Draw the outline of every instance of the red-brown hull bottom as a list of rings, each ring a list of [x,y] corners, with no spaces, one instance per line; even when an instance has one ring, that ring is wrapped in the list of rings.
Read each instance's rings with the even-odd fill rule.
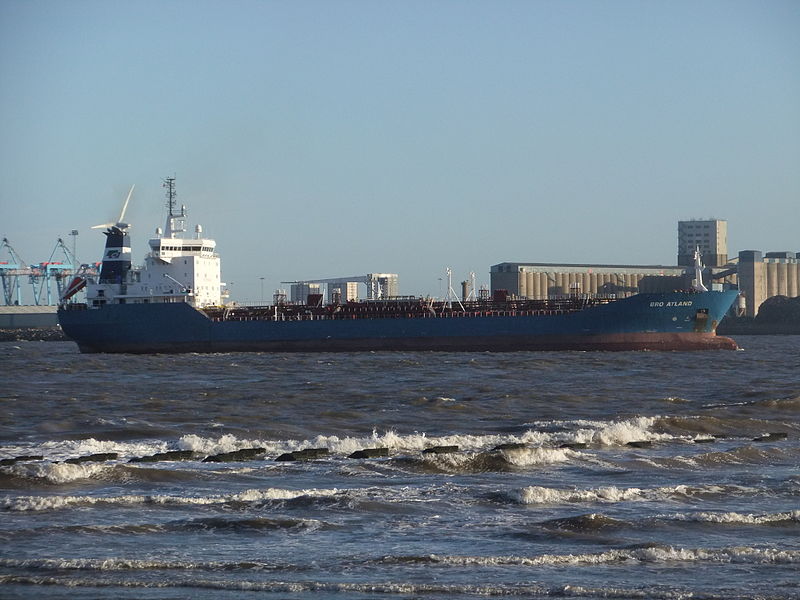
[[[132,343],[90,347],[81,344],[81,351],[88,352],[168,353],[191,352],[349,352],[372,351],[434,351],[453,352],[476,351],[502,352],[525,351],[671,351],[736,350],[738,346],[734,340],[711,333],[626,333],[622,334],[587,335],[562,335],[481,337],[437,337],[415,338],[285,340],[277,341],[255,340],[226,340],[138,344]]]

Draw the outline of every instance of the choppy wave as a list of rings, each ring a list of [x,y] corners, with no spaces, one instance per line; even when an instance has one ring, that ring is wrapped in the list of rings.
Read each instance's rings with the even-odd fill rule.
[[[742,402],[729,402],[710,404],[703,408],[736,408],[744,406],[769,409],[773,413],[787,413],[791,415],[796,415],[800,409],[800,396],[790,395],[785,397],[761,399]]]
[[[729,598],[767,598],[763,593],[748,595],[738,590],[717,589],[710,593],[683,590],[679,586],[597,587],[567,585],[511,584],[431,583],[382,581],[376,582],[297,581],[230,578],[218,579],[198,577],[196,573],[280,573],[301,572],[305,569],[296,565],[254,561],[179,561],[114,558],[106,559],[18,559],[0,558],[0,567],[28,573],[0,575],[0,585],[121,587],[126,588],[187,588],[294,593],[327,591],[343,593],[420,594],[487,596],[596,597],[677,599],[686,597],[714,599]],[[617,549],[595,553],[573,554],[545,554],[529,556],[407,555],[385,556],[366,562],[388,566],[421,565],[436,568],[458,567],[499,568],[576,568],[612,565],[631,565],[720,564],[793,566],[800,562],[800,551],[756,548],[744,546],[713,549],[655,546],[643,548]],[[150,573],[156,571],[177,572],[192,576],[141,580],[134,577],[137,572]],[[75,573],[56,576],[31,574],[37,571],[57,571]]]
[[[726,524],[763,525],[774,525],[795,524],[800,523],[800,510],[795,510],[786,512],[759,514],[731,512],[711,512],[703,511],[691,513],[681,513],[658,518],[666,518],[678,521]]]
[[[223,579],[206,579],[193,577],[189,580],[148,582],[94,575],[88,578],[39,576],[0,575],[0,585],[58,586],[77,587],[149,589],[180,588],[229,591],[295,594],[329,592],[339,594],[423,595],[444,597],[449,596],[463,597],[464,595],[480,597],[505,596],[538,597],[549,596],[560,597],[564,596],[575,597],[577,588],[567,586],[559,590],[537,585],[509,585],[445,584],[377,581],[373,582],[276,581],[247,581]],[[628,593],[619,588],[591,591],[587,589],[579,594],[586,597],[648,598],[674,600],[675,595],[658,593],[653,594],[634,591]]]
[[[23,461],[0,467],[0,479],[12,487],[25,487],[25,481],[50,485],[60,485],[82,480],[113,481],[119,482],[184,480],[214,471],[207,465],[200,469],[195,464],[204,457],[255,447],[267,450],[252,461],[253,465],[263,465],[284,453],[309,448],[326,448],[328,459],[343,459],[358,450],[379,447],[388,449],[390,459],[409,459],[425,471],[464,473],[525,468],[576,461],[602,464],[608,468],[625,468],[625,464],[601,454],[603,448],[641,442],[675,440],[674,435],[654,432],[658,418],[642,417],[610,423],[582,421],[571,423],[579,429],[564,431],[527,431],[519,435],[470,435],[428,436],[423,433],[400,435],[391,431],[364,437],[318,436],[314,439],[271,441],[239,438],[231,434],[211,439],[193,435],[182,436],[176,443],[161,441],[125,443],[84,440],[77,446],[70,442],[46,443],[35,447],[17,448],[21,452],[45,454],[46,460]],[[663,456],[639,453],[624,460],[636,460],[646,468],[667,469],[690,469],[738,464],[761,464],[797,460],[800,450],[796,445],[748,443],[742,446],[687,455]],[[196,453],[196,457],[177,468],[169,462],[128,464],[129,459],[177,449]],[[98,454],[103,452],[115,452],[120,458],[103,462],[54,462],[53,456]],[[424,455],[423,451],[434,446],[455,446],[459,452],[448,454]],[[495,450],[499,447],[519,444],[519,448]],[[223,468],[230,474],[232,470],[227,465]],[[688,435],[682,442],[694,439]]]
[[[203,496],[151,495],[93,496],[89,495],[69,496],[22,496],[3,499],[0,507],[9,511],[42,511],[92,505],[207,505],[233,503],[249,503],[273,500],[290,500],[303,497],[330,497],[345,493],[335,489],[322,489],[292,490],[277,488],[269,488],[264,490],[252,489],[237,493]]]
[[[547,353],[279,355],[254,354],[149,356],[79,355],[73,346],[28,347],[9,369],[8,416],[1,424],[0,477],[0,597],[246,597],[259,590],[280,598],[458,598],[495,596],[730,600],[734,598],[800,600],[798,578],[800,424],[796,351],[800,337],[752,341],[761,350],[715,356],[680,353]],[[281,454],[312,448],[328,450],[300,462],[277,461]],[[219,462],[203,462],[208,456],[259,448]],[[426,453],[434,446],[456,446],[456,452]],[[708,385],[709,359],[714,363],[714,385]],[[361,449],[381,449],[357,458],[349,455]],[[44,374],[32,385],[25,373]]]
[[[690,436],[694,435],[711,436],[724,436],[747,439],[773,430],[777,427],[782,430],[791,427],[789,423],[776,422],[771,420],[733,416],[722,416],[715,414],[706,414],[704,415],[677,415],[659,417],[654,425],[656,429],[674,436]]]
[[[453,597],[460,598],[467,597],[582,598],[614,598],[620,600],[683,600],[690,598],[697,600],[767,600],[786,596],[769,596],[759,593],[750,595],[741,593],[737,590],[725,590],[704,593],[688,592],[678,588],[666,589],[662,586],[645,586],[638,588],[627,588],[618,586],[594,587],[575,585],[544,586],[537,584],[458,584],[380,581],[370,582],[280,581],[248,581],[192,577],[188,580],[151,582],[109,577],[95,574],[89,578],[40,576],[0,575],[0,585],[56,586],[105,588],[162,589],[176,588],[228,592],[254,592],[288,594],[319,593],[349,594],[395,596]]]
[[[225,510],[232,509],[241,510],[285,507],[302,509],[311,507],[328,509],[337,507],[352,510],[356,509],[376,511],[397,510],[398,505],[415,505],[428,501],[433,497],[445,497],[451,503],[461,505],[469,501],[468,487],[446,483],[442,485],[422,486],[339,488],[287,489],[279,488],[249,489],[232,494],[184,495],[154,494],[150,495],[30,495],[11,497],[0,500],[0,510],[15,512],[47,511],[76,508],[87,506],[114,507],[129,507],[150,506],[154,507],[217,506]]]
[[[772,526],[792,526],[800,523],[800,510],[783,512],[755,514],[749,513],[700,511],[666,514],[641,518],[631,521],[624,520],[600,513],[591,513],[568,517],[552,519],[542,522],[540,525],[548,529],[575,532],[596,532],[608,530],[617,530],[629,528],[646,528],[649,532],[656,526],[672,523],[702,523],[716,525]]]
[[[274,532],[303,533],[336,528],[334,524],[316,519],[304,518],[270,518],[262,517],[240,518],[209,517],[171,521],[163,523],[119,523],[112,525],[78,525],[42,527],[34,529],[22,529],[0,533],[0,539],[24,538],[29,539],[33,536],[72,535],[132,535],[170,534],[175,533],[200,532],[233,533],[238,534]]]
[[[731,486],[713,485],[699,486],[678,485],[650,488],[605,486],[585,489],[567,489],[538,486],[530,486],[511,492],[510,496],[512,500],[524,504],[559,504],[582,503],[612,503],[638,501],[686,500],[699,497],[706,498],[723,497],[733,495],[750,495],[759,493],[759,489],[742,486]]]
[[[4,468],[4,473],[9,476],[24,479],[31,479],[53,484],[63,484],[83,479],[99,478],[103,473],[107,472],[114,467],[103,463],[84,463],[78,464],[43,462],[33,462],[29,463],[20,463]]]
[[[691,548],[677,548],[669,546],[645,547],[647,548],[616,549],[598,553],[572,554],[546,554],[534,556],[444,556],[434,555],[416,556],[384,557],[379,561],[385,563],[421,563],[434,565],[477,566],[483,567],[506,566],[535,566],[539,567],[552,566],[578,566],[623,563],[653,563],[666,564],[678,562],[697,562],[788,565],[800,563],[800,550],[785,550],[744,547],[735,547],[715,549]]]
[[[61,461],[71,458],[93,454],[110,453],[117,453],[121,459],[125,460],[137,456],[142,456],[168,450],[170,445],[167,441],[159,440],[124,441],[110,440],[99,440],[91,438],[72,440],[58,440],[46,441],[39,444],[11,445],[2,447],[2,456],[7,457],[22,455],[42,455],[49,461]]]
[[[181,561],[114,558],[95,559],[89,558],[44,558],[26,559],[0,558],[0,567],[20,569],[39,570],[111,571],[169,570],[194,571],[270,570],[290,569],[292,565],[252,561],[227,562],[221,561]]]
[[[567,449],[534,447],[509,450],[482,452],[457,452],[441,454],[427,454],[415,459],[407,459],[403,462],[428,473],[473,473],[509,470],[513,468],[524,468],[536,466],[564,463],[579,457],[580,453]]]
[[[625,445],[631,442],[642,441],[652,441],[667,440],[673,438],[668,434],[653,432],[653,426],[657,421],[657,417],[637,417],[635,418],[600,424],[600,428],[579,430],[575,435],[575,441],[601,445],[606,446]]]
[[[429,436],[424,432],[402,435],[390,430],[383,433],[373,432],[371,436],[357,437],[329,435],[321,435],[310,439],[284,440],[247,439],[228,434],[213,438],[190,434],[184,435],[174,442],[163,440],[147,440],[132,442],[89,439],[52,441],[36,444],[4,446],[0,453],[4,458],[25,455],[43,455],[48,462],[61,461],[75,457],[112,452],[118,454],[120,461],[175,450],[187,450],[195,452],[200,456],[207,456],[255,447],[265,448],[267,458],[309,447],[325,447],[334,455],[348,455],[357,450],[378,446],[387,448],[397,453],[422,451],[431,446],[442,445],[455,445],[468,452],[482,452],[504,443],[520,443],[535,447],[544,447],[570,443],[589,444],[601,446],[625,445],[633,441],[660,441],[672,439],[672,435],[653,431],[658,417],[638,417],[630,419],[613,421],[584,421],[562,422],[557,426],[542,424],[543,429],[531,429],[519,435],[486,434],[480,435],[457,434],[441,436]]]
[[[758,446],[751,444],[747,444],[724,451],[711,451],[689,456],[676,456],[664,458],[660,457],[650,457],[646,460],[653,466],[665,469],[687,469],[694,470],[698,468],[721,467],[731,465],[750,465],[773,464],[781,462],[795,462],[800,454],[800,448],[789,446]]]
[[[584,532],[589,531],[600,531],[610,529],[618,529],[628,527],[630,523],[598,513],[590,513],[592,514],[581,515],[573,517],[562,518],[545,521],[542,525],[547,528]]]

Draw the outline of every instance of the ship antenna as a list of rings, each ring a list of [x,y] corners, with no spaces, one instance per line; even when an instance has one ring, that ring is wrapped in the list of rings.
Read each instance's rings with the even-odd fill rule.
[[[167,191],[167,199],[168,215],[166,220],[164,238],[173,238],[175,233],[184,232],[185,228],[186,209],[183,205],[178,213],[176,206],[176,196],[175,181],[175,176],[164,179],[163,186]]]
[[[169,217],[178,216],[174,213],[176,201],[175,178],[174,176],[165,179],[163,185],[167,190],[167,206],[169,210]]]
[[[693,287],[695,291],[700,292],[707,292],[708,290],[703,282],[702,273],[703,266],[701,262],[701,257],[699,247],[696,247],[694,255],[695,281]]]

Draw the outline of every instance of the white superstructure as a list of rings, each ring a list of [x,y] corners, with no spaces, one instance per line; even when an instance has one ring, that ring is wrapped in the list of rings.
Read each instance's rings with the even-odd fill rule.
[[[102,269],[99,282],[87,285],[87,302],[90,308],[110,304],[169,302],[187,302],[198,308],[222,305],[222,289],[220,259],[216,252],[216,241],[202,236],[202,226],[196,225],[193,237],[186,236],[186,209],[183,205],[178,212],[175,207],[174,177],[164,181],[168,191],[168,214],[164,229],[158,228],[155,237],[149,240],[149,249],[142,267],[132,267],[130,261],[130,243],[126,224],[120,223],[108,229],[106,248],[103,260],[103,268],[109,265],[104,277]]]

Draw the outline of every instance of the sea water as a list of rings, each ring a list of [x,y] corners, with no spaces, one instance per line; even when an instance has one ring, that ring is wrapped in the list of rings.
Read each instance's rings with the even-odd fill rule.
[[[480,598],[496,596],[594,598],[800,598],[800,336],[739,337],[741,351],[584,353],[580,352],[110,355],[81,355],[71,342],[0,343],[0,459],[29,458],[0,465],[0,597],[200,599]],[[318,447],[328,452],[306,460],[276,460],[281,454]],[[252,457],[211,462],[206,457],[257,447]],[[182,460],[135,461],[142,457],[183,450]],[[385,447],[386,457],[350,458],[353,451]]]

